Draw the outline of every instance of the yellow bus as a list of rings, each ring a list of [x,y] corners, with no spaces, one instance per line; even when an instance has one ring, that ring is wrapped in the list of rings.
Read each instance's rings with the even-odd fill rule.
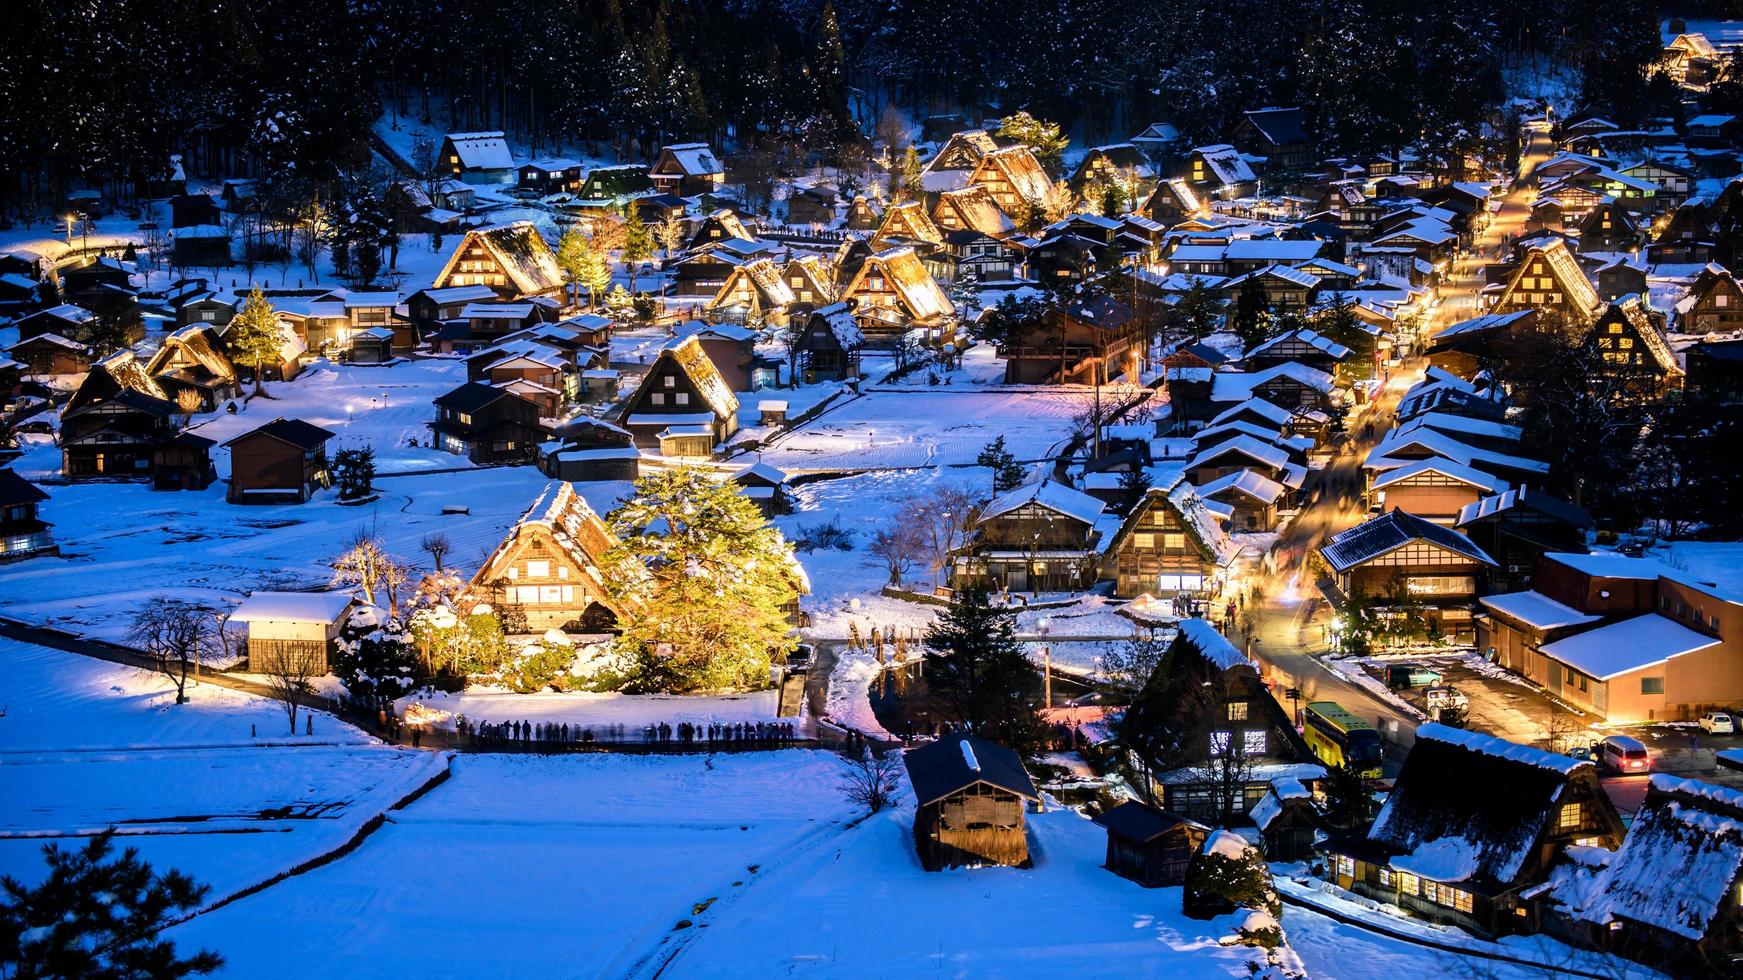
[[[1309,702],[1305,711],[1305,738],[1319,759],[1328,766],[1341,766],[1347,762],[1363,779],[1379,779],[1382,775],[1381,767],[1382,757],[1379,733],[1367,720],[1352,715],[1334,701]]]

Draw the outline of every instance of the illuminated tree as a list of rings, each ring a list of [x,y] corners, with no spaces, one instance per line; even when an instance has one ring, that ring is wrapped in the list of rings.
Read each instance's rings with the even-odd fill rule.
[[[786,610],[797,600],[801,576],[790,546],[735,487],[698,468],[657,471],[637,481],[632,496],[606,518],[619,542],[603,560],[608,588],[621,607],[619,644],[637,665],[630,683],[634,689],[685,691],[766,687],[773,655],[784,655],[794,644]]]
[[[235,359],[250,368],[254,379],[256,395],[263,395],[264,368],[280,361],[283,342],[283,330],[275,310],[257,285],[251,291],[243,307],[231,324],[225,336],[225,341]]]

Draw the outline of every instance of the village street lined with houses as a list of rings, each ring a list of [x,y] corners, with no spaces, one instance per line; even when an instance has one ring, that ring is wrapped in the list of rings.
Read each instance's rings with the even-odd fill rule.
[[[1381,0],[1087,5],[718,4],[665,0],[410,9],[270,0],[212,11],[32,0],[26,35],[0,43],[0,868],[0,977],[1265,977],[1743,977],[1743,380],[1743,24],[1732,4],[1607,2],[1575,16],[1498,3],[1410,11]],[[1002,38],[969,60],[954,44]]]

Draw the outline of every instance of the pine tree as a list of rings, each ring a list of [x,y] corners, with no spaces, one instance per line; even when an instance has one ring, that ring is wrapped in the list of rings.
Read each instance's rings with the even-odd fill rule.
[[[606,518],[619,541],[604,560],[608,587],[621,607],[619,647],[637,663],[635,689],[685,691],[759,688],[767,685],[772,654],[784,654],[793,645],[786,610],[798,597],[800,574],[789,545],[763,518],[756,506],[727,483],[697,468],[659,471],[637,480],[632,496]]]
[[[922,177],[923,166],[917,149],[911,146],[905,152],[901,160],[899,173],[903,190],[914,200],[920,200],[923,194]]]
[[[1365,832],[1377,814],[1379,808],[1372,791],[1352,766],[1347,763],[1340,766],[1327,767],[1327,776],[1319,785],[1324,797],[1321,809],[1326,822],[1335,828],[1358,833]]]
[[[576,303],[575,287],[582,282],[583,274],[592,258],[591,244],[577,225],[571,225],[561,236],[555,253],[558,265],[563,272],[570,288],[569,303]]]
[[[1015,635],[1015,612],[992,606],[987,585],[974,583],[955,590],[948,608],[927,631],[925,671],[929,692],[949,710],[952,720],[964,729],[1027,754],[1041,749],[1045,735],[1039,713],[1044,685],[1039,671],[1029,659]]]
[[[1203,279],[1193,275],[1188,282],[1188,287],[1175,308],[1175,315],[1186,335],[1196,342],[1202,340],[1216,329],[1222,317],[1223,303],[1216,292],[1209,288]]]
[[[621,255],[628,277],[629,291],[633,294],[635,290],[637,269],[639,265],[652,257],[654,253],[654,241],[650,230],[641,217],[640,210],[633,203],[627,207],[627,211]]]
[[[250,367],[254,378],[256,395],[262,395],[265,369],[268,365],[276,364],[281,356],[283,340],[283,328],[272,305],[264,296],[260,287],[256,286],[251,291],[243,307],[231,324],[224,338],[232,355],[238,362]]]
[[[1129,515],[1145,498],[1152,485],[1148,471],[1141,467],[1136,466],[1121,474],[1119,485],[1119,495],[1117,507],[1120,513]]]
[[[1255,277],[1249,276],[1242,284],[1237,296],[1232,321],[1233,332],[1241,340],[1244,350],[1249,352],[1271,336],[1270,323],[1268,314],[1269,306],[1264,290]]]
[[[0,879],[0,972],[9,977],[84,978],[91,980],[172,980],[215,972],[224,962],[218,954],[204,949],[188,957],[178,956],[174,942],[159,935],[175,919],[200,907],[210,889],[176,870],[159,875],[131,848],[112,858],[114,833],[111,829],[90,839],[81,849],[65,850],[54,843],[43,848],[50,873],[32,888],[11,877]]]
[[[1028,146],[1049,174],[1057,174],[1061,165],[1064,151],[1069,146],[1069,138],[1064,136],[1058,123],[1035,119],[1028,111],[1021,111],[1002,120],[998,135]]]
[[[977,457],[976,464],[991,469],[994,494],[1006,492],[1021,485],[1024,474],[1022,467],[1017,463],[1013,455],[1006,447],[1004,436],[1000,435],[985,447]]]

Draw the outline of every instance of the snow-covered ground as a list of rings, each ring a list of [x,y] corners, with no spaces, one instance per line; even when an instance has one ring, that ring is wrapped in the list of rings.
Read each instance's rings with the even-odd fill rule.
[[[143,485],[84,483],[46,487],[51,498],[42,505],[42,518],[52,523],[63,555],[0,566],[0,609],[8,616],[110,639],[123,638],[133,606],[163,594],[213,605],[237,601],[255,589],[324,587],[331,579],[330,561],[360,529],[375,531],[395,555],[428,567],[418,545],[425,535],[441,533],[454,545],[448,563],[471,574],[548,481],[532,467],[482,469],[459,480],[449,473],[378,480],[379,502],[359,507],[340,506],[330,491],[305,504],[235,505],[226,503],[221,482],[201,492],[155,492]],[[444,507],[467,507],[469,514],[443,514]],[[587,487],[607,493],[622,486],[609,484]]]
[[[1222,947],[1216,939],[1231,932],[1230,920],[1193,921],[1180,914],[1180,888],[1145,889],[1103,870],[1104,832],[1075,812],[1056,810],[1029,818],[1035,868],[924,872],[913,852],[911,796],[900,807],[856,824],[836,788],[840,762],[828,753],[797,751],[717,756],[462,756],[450,781],[400,812],[353,854],[171,930],[176,942],[218,949],[230,960],[222,975],[291,977],[432,975],[477,977],[915,977],[1125,976],[1136,977],[1246,976],[1250,950]],[[1461,973],[1475,966],[1455,955],[1432,953],[1292,909],[1282,918],[1314,977],[1377,978],[1439,967]]]
[[[125,841],[155,865],[181,868],[213,888],[208,900],[218,901],[344,845],[367,822],[443,771],[446,754],[398,750],[385,746],[327,714],[315,713],[314,735],[289,735],[286,715],[275,702],[208,685],[192,688],[190,703],[177,706],[168,681],[156,675],[12,641],[0,641],[0,666],[8,680],[0,726],[0,769],[7,773],[0,796],[0,872],[31,882],[42,877],[42,845],[78,846],[84,836],[117,825]]]
[[[980,452],[998,436],[1005,436],[1006,448],[1020,460],[1037,460],[1053,454],[1069,440],[1075,419],[1093,404],[1092,391],[985,391],[967,385],[914,390],[869,390],[864,396],[833,408],[816,420],[774,439],[762,455],[765,461],[787,470],[860,469],[972,464]]]

